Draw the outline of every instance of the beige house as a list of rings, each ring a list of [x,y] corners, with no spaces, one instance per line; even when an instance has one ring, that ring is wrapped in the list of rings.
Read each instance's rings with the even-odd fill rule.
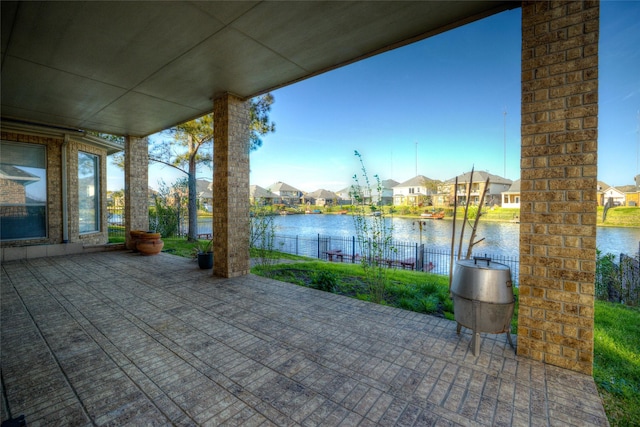
[[[468,203],[471,205],[478,205],[482,194],[485,190],[487,177],[489,180],[489,185],[486,189],[484,200],[484,204],[488,206],[501,205],[502,201],[502,193],[510,188],[512,184],[511,180],[483,171],[474,171],[473,175],[469,172],[457,176],[446,181],[446,185],[441,187],[441,189],[448,191],[448,198],[452,201],[456,197],[458,206],[463,206]],[[457,179],[457,188],[455,188],[456,177]]]
[[[591,375],[593,366],[594,290],[595,277],[598,125],[599,2],[513,1],[508,0],[453,2],[151,2],[1,2],[2,38],[1,129],[3,144],[14,145],[12,165],[33,168],[25,171],[46,180],[46,202],[33,206],[35,235],[2,239],[2,260],[47,255],[49,246],[69,241],[82,244],[106,243],[104,159],[110,151],[125,148],[125,230],[148,228],[147,190],[148,172],[147,136],[193,118],[214,112],[213,219],[214,275],[232,278],[250,273],[249,240],[250,109],[247,101],[256,96],[512,8],[522,7],[521,70],[521,206],[518,334],[517,355]],[[124,136],[124,148],[88,137],[85,130]],[[94,176],[94,189],[81,184],[79,179]],[[39,151],[35,166],[24,159]]]
[[[300,204],[303,193],[302,191],[284,182],[279,181],[270,185],[265,189],[270,192],[275,196],[274,203],[278,203],[292,206]]]
[[[520,180],[515,180],[511,185],[507,191],[502,192],[502,207],[507,208],[520,208]]]
[[[319,189],[312,192],[304,194],[302,198],[303,203],[309,206],[332,206],[337,205],[340,198],[337,194],[328,190],[323,189]]]
[[[397,206],[404,205],[420,207],[426,206],[430,206],[433,204],[432,197],[435,195],[438,182],[423,175],[418,175],[410,179],[393,187],[393,204]]]
[[[277,197],[271,192],[257,185],[250,185],[250,203],[253,205],[257,204],[261,206],[267,205],[271,205]]]
[[[611,186],[604,182],[598,181],[598,206],[604,206],[609,203],[610,207],[621,206],[626,206],[626,199],[625,192],[630,188],[624,188],[615,187]]]

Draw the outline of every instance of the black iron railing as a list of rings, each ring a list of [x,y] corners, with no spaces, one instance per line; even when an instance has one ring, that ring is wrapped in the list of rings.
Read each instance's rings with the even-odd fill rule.
[[[362,255],[356,236],[326,236],[322,235],[310,236],[275,235],[273,246],[273,250],[296,255],[310,257],[335,262],[344,262],[355,263],[360,262]],[[389,244],[389,248],[383,251],[385,255],[382,262],[393,268],[401,268],[434,273],[448,276],[451,256],[450,251],[434,249],[415,243],[395,241]],[[485,256],[490,257],[492,261],[504,264],[510,267],[513,282],[517,285],[519,269],[519,259],[498,254],[484,253],[474,253],[473,256]],[[454,260],[457,259],[457,253],[454,253]]]

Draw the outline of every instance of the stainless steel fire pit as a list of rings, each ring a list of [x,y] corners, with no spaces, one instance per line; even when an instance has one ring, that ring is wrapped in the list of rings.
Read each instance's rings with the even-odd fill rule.
[[[510,325],[513,314],[515,301],[514,297],[510,270],[507,265],[497,263],[486,257],[475,257],[471,259],[456,261],[452,282],[451,291],[454,307],[454,316],[457,323],[457,331],[459,335],[462,325],[473,330],[473,336],[471,344],[473,354],[478,355],[480,348],[480,333],[506,333],[509,344],[513,347],[510,332]]]

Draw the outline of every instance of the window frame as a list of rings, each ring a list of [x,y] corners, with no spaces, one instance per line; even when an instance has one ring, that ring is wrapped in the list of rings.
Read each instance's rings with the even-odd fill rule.
[[[101,159],[99,155],[84,151],[78,150],[78,168],[77,175],[78,181],[77,187],[78,201],[78,231],[80,235],[92,234],[100,232],[102,227],[101,220],[101,208],[100,197],[101,193],[100,182],[100,169]],[[90,196],[83,197],[81,193],[89,187],[81,184],[82,180],[91,177],[91,175],[85,177],[81,176],[81,156],[86,156],[92,160],[93,168],[93,194]],[[88,224],[88,221],[82,221],[82,209],[83,201],[89,198],[93,198],[93,223],[94,227],[90,229],[83,227],[83,224]]]
[[[0,233],[0,240],[4,242],[12,241],[31,240],[43,240],[48,238],[49,234],[49,214],[48,203],[49,199],[48,172],[48,147],[43,144],[37,144],[6,140],[0,140],[0,145],[6,150],[8,146],[20,147],[22,149],[30,151],[26,157],[32,159],[37,150],[40,152],[36,163],[40,163],[42,167],[35,166],[15,165],[15,162],[6,164],[13,166],[20,167],[20,166],[35,169],[39,169],[43,171],[43,175],[38,182],[42,182],[44,186],[43,194],[44,200],[36,202],[27,202],[26,185],[25,188],[25,203],[6,203],[0,199],[0,205],[2,208],[7,207],[25,208],[25,212],[29,208],[41,208],[43,212],[41,219],[42,223],[39,229],[43,230],[42,234],[36,235],[15,237],[11,235],[7,239],[5,233]],[[4,229],[13,228],[10,224],[5,223],[2,227]],[[23,226],[13,227],[14,229],[25,230]],[[7,160],[5,151],[2,160],[3,163]],[[23,171],[28,174],[30,172]]]

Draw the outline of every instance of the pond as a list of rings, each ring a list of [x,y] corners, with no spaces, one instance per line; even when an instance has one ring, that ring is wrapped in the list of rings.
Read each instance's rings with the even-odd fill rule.
[[[274,218],[276,234],[308,236],[314,236],[318,234],[332,236],[355,236],[355,230],[353,218],[348,215],[321,215],[294,215],[278,216]],[[452,220],[423,220],[395,217],[391,219],[393,226],[393,236],[396,241],[424,243],[426,248],[441,250],[450,250],[452,234]],[[475,246],[474,250],[478,252],[485,251],[511,257],[519,256],[519,224],[500,222],[479,221],[477,239],[484,238],[485,240]],[[616,255],[622,253],[637,254],[640,241],[640,228],[598,227],[596,239],[598,248],[604,253],[612,253]],[[456,239],[458,242],[462,222],[458,221],[456,227]],[[468,243],[468,237],[463,242],[464,252]],[[470,228],[466,227],[466,235],[469,236]],[[422,231],[418,224],[422,223]]]

